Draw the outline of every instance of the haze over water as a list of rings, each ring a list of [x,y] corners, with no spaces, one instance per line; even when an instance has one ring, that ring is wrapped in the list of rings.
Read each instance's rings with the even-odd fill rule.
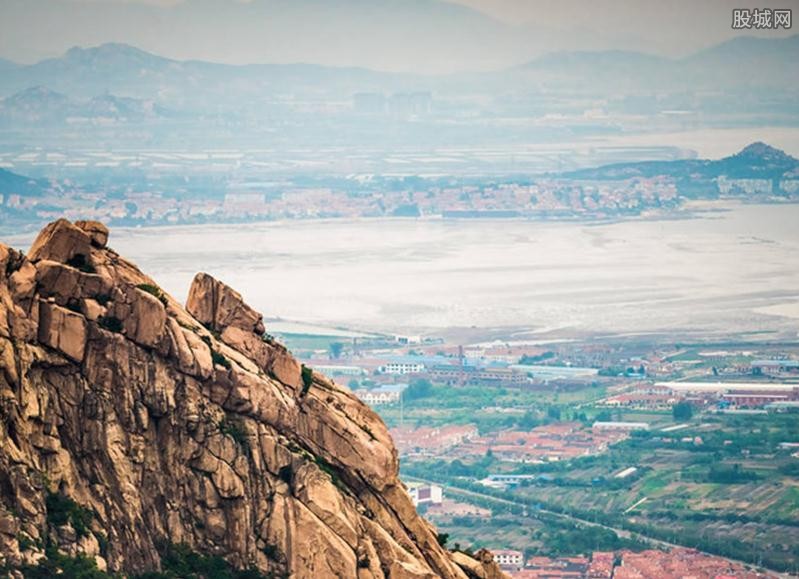
[[[796,337],[799,318],[799,205],[733,206],[730,211],[707,213],[696,219],[639,221],[599,224],[523,221],[439,221],[381,220],[273,223],[113,230],[109,245],[136,263],[178,299],[184,300],[194,273],[205,270],[233,287],[266,316],[361,330],[435,332],[457,327],[506,328],[508,334],[534,332],[542,337],[694,331],[700,333],[781,331],[783,336]]]

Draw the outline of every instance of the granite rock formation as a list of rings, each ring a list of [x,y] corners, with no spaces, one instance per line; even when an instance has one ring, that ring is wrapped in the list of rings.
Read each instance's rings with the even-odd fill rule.
[[[441,548],[431,525],[418,516],[398,476],[398,456],[383,421],[349,392],[324,376],[300,365],[283,346],[266,336],[262,316],[247,305],[238,293],[205,273],[196,275],[185,309],[140,270],[107,247],[108,230],[100,223],[59,220],[44,228],[26,255],[0,243],[0,564],[10,568],[38,564],[51,553],[92,558],[100,569],[127,575],[161,569],[164,544],[179,544],[199,553],[221,557],[235,569],[254,569],[266,576],[369,578],[491,578],[503,576],[488,556],[476,559]]]

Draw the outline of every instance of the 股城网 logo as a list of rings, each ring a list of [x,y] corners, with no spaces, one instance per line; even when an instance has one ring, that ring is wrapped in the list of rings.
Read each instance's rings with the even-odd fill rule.
[[[792,9],[782,9],[756,8],[754,9],[733,9],[732,18],[732,29],[757,29],[761,30],[772,29],[790,29],[792,26]]]

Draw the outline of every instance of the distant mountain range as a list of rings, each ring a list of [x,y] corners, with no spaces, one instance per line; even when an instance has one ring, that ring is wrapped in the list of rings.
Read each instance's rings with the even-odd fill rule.
[[[74,47],[60,57],[47,59],[32,65],[20,65],[0,60],[0,95],[10,95],[34,86],[45,86],[74,98],[86,99],[105,93],[156,101],[171,105],[184,105],[200,101],[219,104],[236,99],[252,99],[274,94],[315,95],[329,93],[345,96],[362,91],[420,90],[488,92],[505,90],[538,91],[544,85],[547,90],[578,87],[588,91],[617,91],[622,88],[649,90],[666,88],[674,92],[699,89],[786,90],[796,93],[797,86],[790,71],[799,72],[799,34],[791,37],[771,39],[740,37],[684,58],[675,60],[636,52],[615,51],[593,52],[558,52],[545,55],[524,65],[494,72],[430,76],[380,72],[361,68],[344,68],[305,64],[271,64],[231,65],[197,61],[178,61],[155,55],[125,44],[106,44],[91,48]]]
[[[42,86],[35,86],[16,93],[0,101],[0,125],[30,125],[75,122],[81,120],[125,121],[132,122],[165,117],[169,114],[167,110],[152,101],[104,94],[85,100],[74,100],[63,94]]]
[[[158,56],[124,44],[105,44],[94,48],[72,48],[61,57],[44,60],[35,64],[9,68],[0,78],[0,94],[19,92],[35,86],[44,86],[75,98],[88,99],[100,94],[108,93],[141,99],[155,99],[178,106],[199,101],[217,104],[228,100],[299,91],[309,93],[344,91],[345,95],[358,90],[391,86],[391,80],[401,76],[355,68],[338,68],[307,64],[285,65],[277,64],[229,65],[198,61],[178,61]]]
[[[790,37],[770,39],[751,37],[738,37],[681,59],[670,59],[644,53],[624,51],[566,52],[549,53],[515,69],[533,76],[559,79],[563,82],[577,83],[586,78],[597,84],[651,86],[682,86],[687,83],[694,87],[741,87],[758,85],[797,88],[793,79],[799,72],[799,34]]]
[[[468,69],[491,70],[516,62],[525,55],[536,54],[562,37],[550,30],[501,22],[480,11],[451,0],[177,0],[115,1],[3,0],[3,18],[0,22],[0,31],[8,57],[14,54],[54,54],[63,47],[88,42],[121,42],[144,47],[154,54],[197,55],[189,58],[242,63],[266,61],[276,63],[311,62],[329,66],[343,63],[377,69],[433,72]],[[571,41],[584,48],[589,34],[583,33]],[[42,28],[50,29],[50,34],[37,34]]]
[[[18,64],[9,60],[0,58],[0,73],[5,73],[16,69],[22,66]]]
[[[768,179],[799,178],[799,160],[778,149],[761,142],[756,142],[747,146],[736,154],[717,160],[692,159],[669,161],[654,161],[616,164],[565,173],[561,176],[575,179],[616,180],[634,177],[652,177],[664,175],[673,177],[679,181],[691,180],[696,181],[715,179],[722,176],[732,179]]]

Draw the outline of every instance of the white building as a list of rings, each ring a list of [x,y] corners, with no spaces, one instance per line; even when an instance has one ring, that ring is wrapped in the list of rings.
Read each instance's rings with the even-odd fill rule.
[[[659,382],[655,385],[668,388],[674,393],[679,394],[732,393],[738,391],[756,392],[761,391],[775,392],[780,391],[789,393],[799,389],[799,384],[791,383],[769,382],[752,382],[748,383],[740,382],[684,382]]]
[[[357,366],[341,365],[321,365],[315,364],[313,368],[319,371],[319,372],[327,375],[340,376],[340,375],[347,376],[361,376],[369,374],[365,369]]]
[[[356,396],[364,402],[371,406],[390,404],[399,402],[402,393],[408,384],[392,384],[382,386],[372,390],[360,389],[354,392]]]
[[[438,505],[443,503],[443,488],[437,485],[433,485],[418,483],[410,483],[408,486],[408,491],[414,506],[417,507],[421,504],[431,504]]]
[[[494,561],[503,568],[516,568],[518,569],[522,567],[524,557],[522,552],[514,550],[492,550],[492,554],[494,555]]]
[[[425,367],[423,363],[419,362],[401,361],[396,362],[388,362],[379,368],[380,371],[387,374],[395,374],[400,375],[411,374],[415,374],[423,372]]]
[[[599,430],[631,431],[640,430],[649,430],[649,424],[644,422],[595,422],[592,429]]]

